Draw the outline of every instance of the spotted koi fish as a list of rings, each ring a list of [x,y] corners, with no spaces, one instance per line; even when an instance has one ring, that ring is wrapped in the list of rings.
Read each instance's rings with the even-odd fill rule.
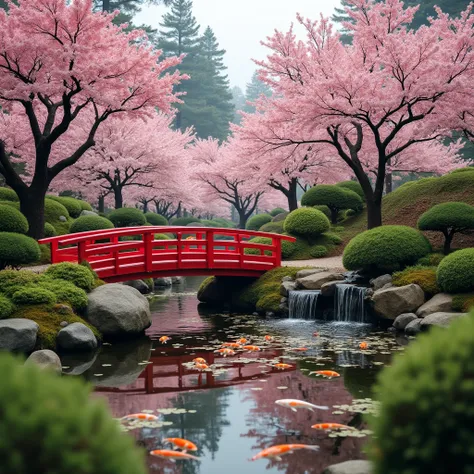
[[[247,343],[249,341],[245,338],[241,338],[236,342],[239,343],[241,345],[243,345]]]
[[[315,451],[319,451],[319,446],[315,445],[293,444],[287,444],[283,445],[278,445],[265,449],[250,459],[252,461],[259,459],[274,459],[281,462],[281,456],[286,454],[290,454],[296,450],[303,449],[307,449]]]
[[[163,449],[159,450],[155,450],[150,452],[151,455],[154,456],[169,460],[173,462],[177,459],[188,460],[195,460],[200,461],[200,459],[195,456],[183,452],[172,450],[168,450]]]
[[[274,402],[277,404],[284,407],[289,408],[293,411],[296,412],[298,408],[303,408],[312,411],[315,409],[326,410],[330,407],[324,406],[320,406],[312,404],[308,402],[292,399],[281,399]]]
[[[215,352],[219,353],[225,357],[230,356],[236,355],[235,354],[235,353],[232,349],[226,348],[222,348],[215,351]]]
[[[174,449],[181,449],[184,453],[188,451],[197,451],[198,449],[196,445],[190,441],[185,439],[179,438],[165,438],[162,442],[172,443],[170,444],[174,445]]]
[[[134,420],[132,419],[147,421],[156,421],[159,419],[158,416],[150,414],[142,413],[137,413],[135,414],[130,414],[125,416],[120,419],[123,420]]]

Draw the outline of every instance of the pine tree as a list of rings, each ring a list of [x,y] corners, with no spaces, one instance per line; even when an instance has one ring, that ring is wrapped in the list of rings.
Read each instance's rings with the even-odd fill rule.
[[[241,124],[241,116],[238,112],[243,110],[246,104],[246,99],[244,94],[242,90],[239,86],[234,86],[231,91],[232,93],[235,112],[234,116],[233,123],[237,124]]]
[[[272,95],[271,88],[260,80],[256,71],[252,77],[251,82],[247,84],[245,97],[247,102],[253,102],[259,98],[262,94],[268,97]],[[243,110],[247,113],[255,113],[255,107],[247,103]]]
[[[336,23],[342,24],[344,22],[352,22],[352,20],[346,11],[346,8],[353,10],[354,8],[352,4],[350,4],[348,0],[341,0],[341,8],[335,8],[335,13],[332,15],[331,20]],[[346,44],[350,44],[352,41],[351,37],[346,28],[341,28],[341,41]]]

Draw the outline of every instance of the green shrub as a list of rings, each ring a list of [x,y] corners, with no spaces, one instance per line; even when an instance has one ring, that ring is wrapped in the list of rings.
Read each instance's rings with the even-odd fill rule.
[[[292,255],[296,252],[297,248],[297,242],[292,242],[284,240],[282,240],[281,244],[282,254],[282,258],[285,259],[290,259]]]
[[[39,245],[40,249],[40,258],[39,263],[43,265],[44,264],[50,264],[51,262],[51,249],[49,244],[41,244]]]
[[[103,217],[91,215],[86,215],[78,218],[73,222],[70,228],[70,233],[78,233],[97,230],[111,229],[114,228],[114,224],[108,219]]]
[[[3,200],[0,200],[0,205],[8,206],[17,210],[20,211],[20,204],[19,202]]]
[[[3,295],[0,295],[0,319],[4,319],[9,317],[13,312],[15,308],[10,299]]]
[[[186,226],[193,223],[198,223],[202,222],[198,218],[190,216],[191,217],[185,217],[175,218],[171,219],[170,224],[173,226]]]
[[[263,237],[256,237],[249,240],[249,243],[260,244],[270,245],[272,244],[272,240],[271,238]],[[244,251],[245,256],[246,255],[260,255],[261,253],[260,249],[248,248],[247,247]],[[271,251],[265,250],[264,253],[265,255],[269,256],[273,255]]]
[[[113,223],[116,228],[129,227],[133,227],[142,226],[146,225],[146,219],[144,214],[140,210],[133,208],[121,208],[115,210],[108,214],[107,218]]]
[[[438,253],[432,253],[428,255],[419,259],[417,263],[418,265],[427,266],[437,267],[442,260],[445,256],[444,254]]]
[[[269,214],[273,217],[274,217],[282,213],[286,212],[285,209],[281,208],[274,208]]]
[[[172,238],[166,234],[158,233],[160,234],[155,234],[154,238],[156,239],[154,240],[172,240]]]
[[[218,227],[225,228],[235,228],[236,226],[237,225],[233,222],[229,220],[223,218],[217,217],[211,219],[218,224]]]
[[[314,258],[322,258],[328,255],[328,249],[325,247],[321,245],[315,245],[311,247],[309,252],[311,257]]]
[[[263,225],[260,229],[260,231],[265,232],[281,234],[284,232],[284,225],[283,221],[279,221],[281,222],[269,222]]]
[[[48,197],[45,200],[45,221],[50,223],[53,225],[61,219],[58,219],[62,216],[67,218],[70,217],[68,211],[64,205],[54,199]]]
[[[452,304],[452,308],[454,311],[467,312],[471,310],[474,306],[474,293],[466,293],[462,294],[458,294],[453,296]]]
[[[56,236],[56,231],[54,227],[54,226],[47,222],[45,222],[44,229],[44,234],[46,238]]]
[[[146,474],[144,453],[136,447],[133,438],[122,431],[120,426],[110,413],[103,400],[95,399],[91,396],[91,387],[79,379],[60,377],[33,364],[25,365],[11,356],[5,354],[0,357],[0,374],[2,381],[2,389],[0,393],[0,405],[3,409],[0,421],[0,454],[2,461],[2,472],[20,474],[72,474]],[[26,406],[28,411],[28,416],[24,416]]]
[[[290,213],[284,221],[284,228],[285,232],[292,235],[297,235],[312,238],[317,236],[329,230],[330,224],[329,220],[322,212],[312,208],[301,208]]]
[[[323,237],[329,242],[334,245],[338,245],[342,244],[343,240],[338,234],[331,232],[327,232],[323,234]]]
[[[11,298],[14,293],[28,285],[30,285],[39,282],[41,278],[41,276],[33,272],[26,270],[2,270],[0,273],[0,293],[4,294]]]
[[[28,231],[28,222],[24,215],[18,210],[10,206],[6,205],[0,205],[0,232],[12,232],[22,234],[26,234]]]
[[[417,265],[416,266],[408,267],[402,271],[393,273],[393,285],[399,287],[411,284],[416,284],[420,286],[426,294],[433,296],[441,291],[437,283],[436,271],[436,267],[428,267]]]
[[[468,292],[474,290],[474,249],[470,248],[457,251],[447,256],[442,260],[437,269],[437,277],[438,283],[442,290],[449,293],[459,293]]]
[[[431,247],[427,239],[418,231],[410,227],[404,226],[382,226],[361,233],[352,239],[346,247],[343,256],[343,264],[346,269],[351,270],[366,270],[370,272],[401,270],[407,266],[415,264],[421,258],[431,252]]]
[[[474,207],[462,202],[446,202],[434,206],[419,217],[418,224],[418,229],[425,231],[437,231],[442,233],[445,237],[444,248],[444,253],[446,256],[450,252],[452,240],[455,234],[461,232],[474,229]]]
[[[369,451],[374,465],[374,474],[398,474],[445,473],[450,466],[459,466],[458,471],[464,473],[474,472],[474,451],[470,442],[474,440],[474,333],[474,315],[453,322],[448,329],[435,328],[409,345],[402,356],[397,356],[392,365],[382,371],[375,391],[377,399],[381,402],[380,414],[371,418],[369,427],[374,433]]]
[[[280,309],[281,294],[272,293],[267,295],[266,295],[259,299],[256,304],[256,310],[259,312],[268,312],[279,313]]]
[[[269,214],[256,214],[249,219],[246,224],[246,228],[247,230],[258,231],[264,225],[272,221],[272,216]]]
[[[54,196],[48,194],[48,198],[60,203],[67,209],[70,216],[74,218],[79,217],[83,209],[83,206],[80,201],[72,197]]]
[[[95,279],[95,275],[90,269],[85,266],[67,262],[51,265],[44,274],[53,279],[60,279],[68,281],[72,283],[77,287],[89,292],[94,287]]]
[[[45,275],[35,287],[47,290],[53,293],[56,297],[56,302],[67,304],[73,308],[76,311],[80,312],[86,309],[88,302],[88,298],[86,292],[69,281],[49,278]]]
[[[328,206],[324,205],[315,205],[317,206],[313,206],[313,208],[318,210],[322,212],[326,217],[331,218],[331,212]]]
[[[272,218],[272,222],[284,222],[284,221],[289,214],[289,212],[284,212]]]
[[[39,286],[31,286],[19,290],[13,294],[12,301],[15,305],[32,305],[45,304],[50,305],[56,303],[56,297],[54,293],[44,288],[40,288]]]
[[[19,200],[18,196],[15,191],[9,188],[4,187],[0,187],[0,201],[6,201],[19,202]]]
[[[350,181],[344,181],[336,184],[336,186],[342,187],[356,193],[357,194],[363,199],[361,200],[365,200],[365,196],[361,185],[356,181],[348,180]]]
[[[0,270],[8,266],[12,266],[14,267],[37,262],[40,258],[40,249],[37,241],[27,236],[21,234],[5,232],[1,232],[0,235]]]
[[[331,210],[331,221],[334,225],[337,223],[339,212],[346,209],[361,209],[363,206],[363,202],[360,196],[356,193],[343,187],[334,185],[318,185],[305,192],[301,200],[301,204],[304,206],[310,206],[325,205]]]
[[[151,225],[154,226],[166,226],[168,225],[168,221],[164,216],[151,212],[149,212],[145,214],[146,221]]]
[[[91,205],[86,201],[79,199],[77,199],[80,205],[82,210],[91,211],[93,210]]]
[[[454,170],[449,173],[450,174],[454,174],[468,172],[474,172],[474,167],[470,166],[462,168],[459,168]]]

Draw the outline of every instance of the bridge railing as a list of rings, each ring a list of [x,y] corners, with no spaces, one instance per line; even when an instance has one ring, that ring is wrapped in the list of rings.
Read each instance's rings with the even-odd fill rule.
[[[129,276],[144,277],[151,274],[175,275],[184,274],[228,274],[257,275],[281,265],[281,240],[294,241],[293,237],[270,233],[224,228],[157,226],[142,226],[84,232],[43,239],[39,243],[51,245],[51,263],[57,263],[66,261],[79,262],[87,261],[102,279],[109,281],[120,281]],[[265,237],[271,240],[270,244],[248,242],[255,237]],[[160,240],[155,238],[155,234],[166,234],[170,236],[170,240]]]

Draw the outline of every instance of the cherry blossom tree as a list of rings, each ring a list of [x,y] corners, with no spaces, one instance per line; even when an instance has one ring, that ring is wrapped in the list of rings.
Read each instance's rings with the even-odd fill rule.
[[[274,149],[288,146],[295,149],[317,144],[327,146],[349,167],[360,183],[366,197],[369,229],[382,224],[381,205],[387,171],[403,153],[411,152],[410,148],[439,140],[453,129],[453,112],[464,110],[463,101],[471,100],[470,80],[472,76],[474,54],[472,28],[474,21],[471,4],[453,29],[453,20],[439,12],[439,18],[415,31],[408,28],[417,8],[404,9],[401,0],[376,1],[370,0],[348,0],[354,8],[347,11],[354,23],[345,25],[353,33],[353,45],[343,45],[338,34],[327,20],[314,21],[298,16],[298,22],[306,32],[306,41],[297,40],[293,28],[287,33],[276,32],[265,44],[271,50],[267,60],[259,62],[261,78],[275,90],[273,98],[259,99],[267,102],[269,112],[260,118],[260,141],[264,149]],[[422,154],[425,168],[450,169],[456,165],[456,157],[449,149],[439,155]]]
[[[29,235],[38,238],[44,234],[44,200],[48,187],[55,177],[74,164],[94,145],[97,132],[102,123],[115,114],[142,117],[152,114],[157,109],[168,113],[172,104],[178,100],[172,89],[184,77],[177,72],[166,74],[167,70],[178,65],[182,59],[176,57],[161,59],[161,51],[154,51],[146,42],[142,32],[135,30],[127,34],[123,28],[112,24],[115,14],[93,13],[91,0],[76,0],[69,4],[61,0],[19,0],[17,5],[10,1],[8,13],[0,10],[0,103],[3,119],[0,123],[0,171],[8,185],[16,191],[20,200],[20,207],[29,222]],[[15,158],[27,162],[28,176],[20,176],[13,165]],[[90,120],[88,128],[74,125],[81,118],[83,124]]]

